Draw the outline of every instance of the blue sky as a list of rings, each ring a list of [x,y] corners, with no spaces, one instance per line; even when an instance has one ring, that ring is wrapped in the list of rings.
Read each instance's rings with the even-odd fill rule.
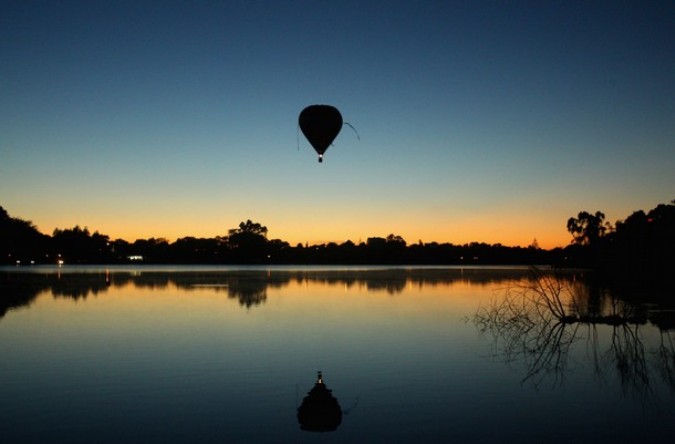
[[[566,219],[582,210],[603,210],[611,222],[675,197],[675,2],[492,1],[488,2],[224,1],[84,2],[66,1],[5,1],[0,16],[0,203],[11,215],[32,220],[43,233],[80,224],[117,238],[216,236],[250,218],[269,227],[269,236],[295,242],[355,241],[395,233],[409,241],[480,242],[527,245],[535,238],[544,248],[567,244],[571,238],[565,229]],[[361,140],[346,126],[320,163],[297,127],[298,112],[313,103],[333,104],[358,131]]]

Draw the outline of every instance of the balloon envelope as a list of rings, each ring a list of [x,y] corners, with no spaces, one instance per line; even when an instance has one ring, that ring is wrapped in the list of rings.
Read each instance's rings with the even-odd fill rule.
[[[319,155],[319,161],[322,162],[322,156],[334,140],[342,128],[343,122],[341,114],[335,107],[328,105],[311,105],[302,110],[299,116],[299,124],[300,128],[307,139]]]

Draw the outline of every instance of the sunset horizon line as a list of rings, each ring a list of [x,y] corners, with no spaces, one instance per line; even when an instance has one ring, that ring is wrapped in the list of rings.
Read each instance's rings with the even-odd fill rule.
[[[395,231],[384,232],[376,234],[328,238],[329,237],[315,237],[302,239],[297,236],[269,235],[269,232],[289,231],[272,229],[268,229],[267,239],[285,242],[294,247],[300,245],[307,247],[326,245],[333,243],[339,245],[350,242],[356,245],[366,244],[370,238],[386,238],[391,235],[400,237],[405,241],[406,245],[443,244],[462,246],[474,244],[481,244],[494,246],[498,245],[514,248],[526,248],[534,246],[545,250],[552,250],[558,248],[564,248],[572,243],[572,241],[565,242],[548,240],[544,237],[533,236],[528,242],[517,242],[480,240],[476,239],[468,240],[451,240],[447,238],[441,238],[429,240],[422,236],[407,236]],[[137,241],[150,239],[163,240],[170,244],[186,238],[205,239],[223,238],[228,236],[228,231],[237,227],[225,229],[223,234],[207,234],[200,231],[198,227],[192,234],[158,233],[145,235],[141,233],[133,235],[124,234],[126,224],[116,231],[112,231],[92,226],[87,223],[77,223],[73,225],[61,227],[55,225],[52,229],[41,229],[46,224],[36,223],[33,219],[15,215],[8,213],[9,217],[29,223],[41,234],[47,236],[53,236],[55,231],[71,230],[77,228],[108,237],[110,241],[123,241],[129,243],[133,243]],[[266,223],[261,226],[270,227]]]

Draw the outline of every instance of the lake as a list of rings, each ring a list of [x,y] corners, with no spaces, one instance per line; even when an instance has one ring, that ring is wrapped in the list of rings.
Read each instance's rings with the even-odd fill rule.
[[[222,442],[232,443],[375,442],[638,442],[667,439],[675,433],[675,333],[672,310],[657,303],[633,304],[591,284],[583,272],[533,274],[528,268],[382,267],[34,267],[0,267],[0,434],[2,442],[147,443]],[[535,289],[561,294],[556,299],[537,299]],[[555,317],[558,302],[571,317]]]

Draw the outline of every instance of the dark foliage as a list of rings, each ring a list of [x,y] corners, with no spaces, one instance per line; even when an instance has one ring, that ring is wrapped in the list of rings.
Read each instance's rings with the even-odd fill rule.
[[[575,238],[577,244],[567,249],[569,262],[594,268],[614,279],[636,281],[635,276],[649,277],[670,276],[675,268],[675,200],[669,204],[661,204],[646,213],[641,210],[634,212],[623,221],[617,221],[614,227],[608,224],[603,225],[604,214],[597,212],[593,215],[586,212],[579,213],[579,219],[571,218],[568,222],[568,228]]]
[[[385,237],[372,237],[359,244],[352,242],[291,246],[285,241],[267,238],[268,228],[250,220],[240,223],[238,227],[228,230],[228,235],[211,238],[184,237],[172,242],[161,238],[139,239],[131,243],[122,239],[110,240],[108,236],[77,226],[70,229],[56,229],[52,236],[41,234],[31,222],[12,217],[0,206],[0,264],[56,263],[60,259],[66,263],[105,264],[135,262],[163,264],[369,264],[451,265],[552,265],[570,267],[590,267],[605,271],[616,270],[621,274],[636,272],[662,274],[675,267],[675,204],[660,205],[648,212],[637,211],[613,227],[604,221],[604,214],[598,211],[593,214],[583,211],[578,216],[567,221],[567,228],[573,236],[573,243],[567,247],[546,250],[535,247],[510,247],[499,244],[472,243],[461,245],[437,242],[409,244],[401,237],[392,233]]]
[[[51,240],[48,236],[41,234],[31,222],[16,218],[10,217],[5,209],[0,206],[0,254],[2,258],[2,263],[14,263],[17,261],[28,262],[32,260],[42,262],[50,260],[49,254],[52,250],[51,245]]]

